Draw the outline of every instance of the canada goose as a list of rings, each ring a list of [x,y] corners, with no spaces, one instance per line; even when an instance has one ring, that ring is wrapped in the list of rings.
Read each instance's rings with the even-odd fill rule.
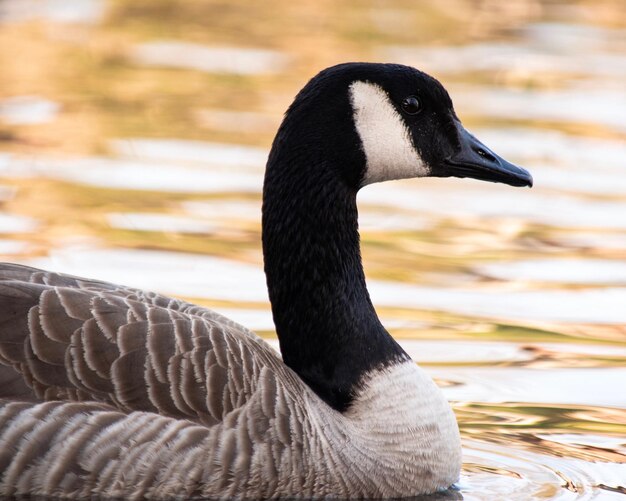
[[[437,80],[415,69],[392,64],[348,63],[323,70],[302,89],[285,115],[268,157],[263,196],[263,245],[267,282],[282,358],[255,334],[210,310],[150,292],[11,264],[0,265],[0,440],[0,495],[37,494],[81,498],[96,494],[109,497],[162,499],[193,497],[249,499],[285,497],[320,498],[404,497],[445,489],[458,479],[461,461],[459,431],[453,412],[438,387],[410,358],[381,325],[369,297],[361,264],[356,203],[357,190],[368,184],[393,179],[427,176],[469,177],[519,186],[533,185],[530,173],[498,157],[461,126],[447,92]]]

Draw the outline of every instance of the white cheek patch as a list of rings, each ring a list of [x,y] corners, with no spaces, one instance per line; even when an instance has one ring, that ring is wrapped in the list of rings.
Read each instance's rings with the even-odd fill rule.
[[[366,171],[362,185],[389,180],[427,176],[430,171],[415,149],[408,129],[404,121],[391,102],[386,92],[378,85],[361,81],[356,81],[350,85],[350,92],[354,122],[362,143],[362,147],[366,157]]]

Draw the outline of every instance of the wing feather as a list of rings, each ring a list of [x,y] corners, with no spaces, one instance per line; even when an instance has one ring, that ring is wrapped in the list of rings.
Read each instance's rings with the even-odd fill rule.
[[[0,373],[1,385],[11,383],[12,390],[4,390],[1,396],[5,398],[44,400],[48,399],[91,400],[107,403],[124,411],[151,411],[174,417],[195,420],[207,425],[215,424],[251,400],[258,391],[262,392],[264,421],[273,418],[276,391],[274,371],[286,370],[276,353],[258,337],[237,324],[209,310],[161,295],[98,281],[84,279],[11,264],[0,264],[0,364],[4,364]]]
[[[110,371],[112,363],[120,356],[120,349],[117,343],[114,342],[112,337],[108,336],[101,330],[94,317],[85,322],[80,330],[80,335],[83,353],[79,352],[74,355],[75,356],[82,354],[88,367],[103,379],[110,379]]]
[[[53,290],[44,290],[40,296],[38,313],[41,325],[49,338],[60,343],[67,343],[72,333],[83,325],[85,319],[76,318],[70,315],[66,308],[64,307],[60,297],[64,292],[57,293]],[[71,300],[67,302],[71,305]]]
[[[269,497],[280,485],[302,481],[299,471],[308,471],[320,445],[303,439],[302,435],[316,437],[317,415],[326,408],[265,342],[237,324],[209,310],[154,293],[13,265],[0,265],[0,475],[0,488],[3,496],[23,491],[87,496],[94,494],[163,498],[215,494],[224,497],[251,489],[260,498]],[[310,476],[307,493],[318,479]]]
[[[65,352],[67,345],[57,341],[47,333],[52,332],[50,328],[46,330],[40,320],[40,310],[38,306],[33,306],[28,313],[28,323],[30,334],[30,342],[33,352],[39,360],[47,364],[60,366],[64,365]]]
[[[114,386],[110,378],[101,377],[95,369],[90,366],[84,345],[86,336],[80,330],[76,330],[72,337],[72,343],[69,348],[68,373],[74,386],[92,395],[99,400],[105,398],[110,393],[114,392]]]
[[[151,334],[148,338],[148,350],[151,365],[159,382],[166,384],[167,380],[168,364],[170,359],[176,354],[176,343],[173,323],[169,323],[152,325]]]

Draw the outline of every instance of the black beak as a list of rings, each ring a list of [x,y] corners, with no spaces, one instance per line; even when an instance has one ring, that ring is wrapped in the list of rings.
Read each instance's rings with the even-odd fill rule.
[[[455,121],[460,142],[460,148],[444,161],[446,167],[444,175],[463,178],[468,177],[486,181],[503,183],[515,186],[527,186],[532,187],[533,181],[531,174],[526,170],[503,159],[489,149],[463,127],[460,122]]]

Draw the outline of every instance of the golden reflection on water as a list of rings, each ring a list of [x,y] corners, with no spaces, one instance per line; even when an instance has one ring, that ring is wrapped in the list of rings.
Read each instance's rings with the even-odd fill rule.
[[[626,277],[626,94],[626,17],[621,0],[555,2],[527,0],[509,2],[452,0],[218,2],[206,0],[80,0],[55,10],[55,3],[0,0],[0,258],[158,289],[228,313],[269,338],[274,337],[260,266],[260,192],[264,157],[282,114],[299,88],[322,67],[353,59],[410,63],[434,74],[449,88],[463,121],[500,154],[531,169],[537,181],[532,191],[453,180],[422,180],[368,188],[359,196],[364,259],[378,313],[393,334],[429,369],[454,403],[464,441],[466,460],[459,488],[435,499],[619,499],[626,493]],[[225,295],[215,275],[194,277],[198,269],[220,271],[234,289]],[[201,261],[206,256],[227,261]]]

